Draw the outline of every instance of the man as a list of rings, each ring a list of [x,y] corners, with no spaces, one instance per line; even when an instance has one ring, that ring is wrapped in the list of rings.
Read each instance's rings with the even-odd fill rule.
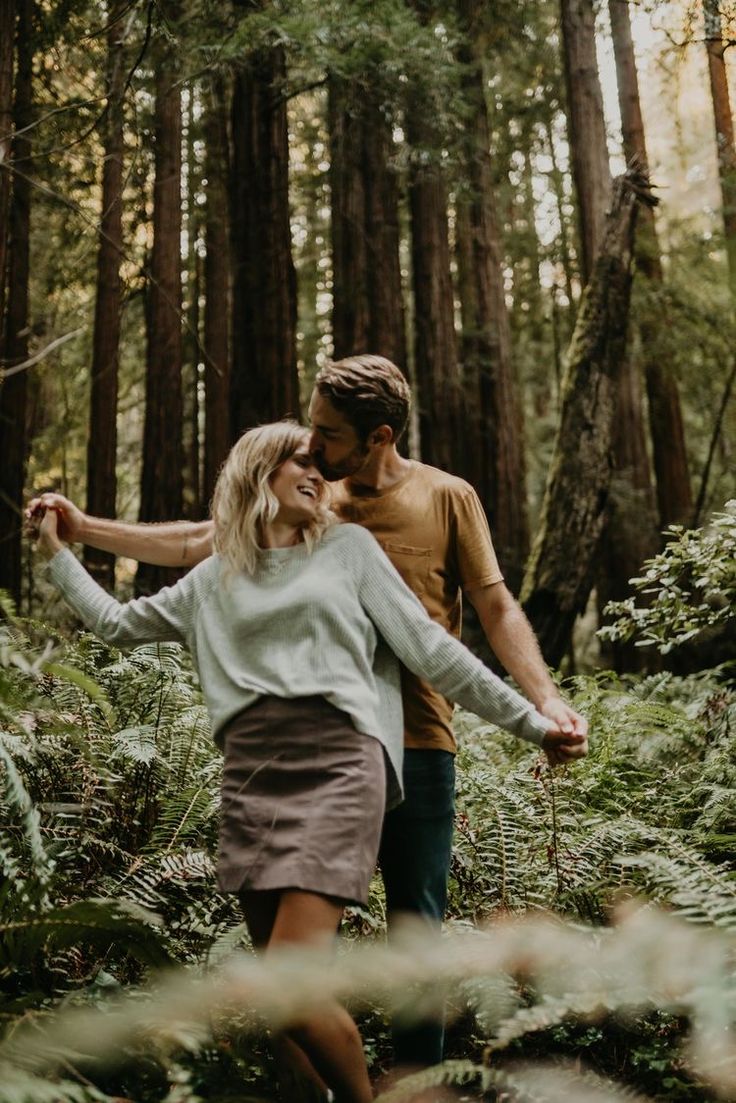
[[[397,367],[382,357],[363,355],[340,360],[319,372],[308,412],[312,426],[311,448],[325,477],[334,481],[332,506],[343,519],[368,527],[433,618],[456,636],[460,631],[461,593],[474,605],[492,650],[539,710],[569,736],[567,747],[555,760],[566,761],[587,754],[587,722],[562,700],[549,674],[528,621],[503,582],[483,510],[473,489],[465,481],[402,456],[396,448],[408,422],[410,395],[408,384]],[[451,723],[452,705],[419,679],[402,670],[402,691],[405,727],[405,802],[386,816],[380,853],[390,930],[399,913],[413,913],[438,926],[443,918],[446,903],[454,813],[454,740]],[[212,552],[211,522],[143,526],[87,517],[63,497],[48,493],[30,504],[55,507],[60,511],[62,537],[130,557],[167,566],[192,566]],[[394,1026],[395,1064],[406,1067],[432,1065],[442,1060],[443,1024],[437,1019],[406,1027]]]

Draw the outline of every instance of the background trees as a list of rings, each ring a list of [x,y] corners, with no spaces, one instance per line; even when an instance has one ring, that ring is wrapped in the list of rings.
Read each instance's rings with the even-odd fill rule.
[[[728,50],[732,13],[726,4],[593,5],[587,0],[494,4],[494,18],[472,0],[359,0],[355,4],[246,2],[218,8],[188,3],[98,9],[84,0],[38,3],[3,0],[0,17],[16,38],[0,35],[0,260],[4,369],[43,355],[0,384],[0,515],[3,521],[0,584],[25,603],[34,600],[31,576],[24,582],[18,513],[25,495],[55,485],[100,512],[153,520],[205,513],[217,469],[233,437],[253,422],[303,411],[314,372],[324,357],[368,350],[389,355],[410,373],[416,395],[413,453],[470,479],[482,495],[509,583],[518,588],[542,503],[554,441],[572,466],[580,459],[581,438],[560,433],[562,377],[583,289],[596,262],[612,174],[634,155],[650,170],[661,199],[657,220],[643,212],[636,240],[631,324],[616,367],[622,379],[614,436],[599,455],[601,486],[613,464],[616,511],[601,503],[607,526],[594,563],[585,563],[618,598],[664,524],[688,518],[699,490],[704,513],[732,492],[734,412],[727,395],[733,328],[728,264]],[[655,476],[659,523],[644,524],[651,497],[650,461]],[[563,537],[554,525],[546,536],[564,561]],[[714,129],[701,126],[712,100],[718,109]],[[109,561],[87,559],[111,578]],[[138,585],[157,584],[142,571]]]

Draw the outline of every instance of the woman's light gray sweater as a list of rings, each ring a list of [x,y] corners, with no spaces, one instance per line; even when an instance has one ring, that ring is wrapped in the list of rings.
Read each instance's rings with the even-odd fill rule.
[[[405,666],[462,706],[538,746],[551,725],[526,700],[488,670],[472,653],[431,619],[370,534],[358,525],[342,524],[329,529],[311,555],[305,545],[261,551],[255,574],[226,575],[217,555],[199,564],[176,584],[153,595],[121,604],[104,591],[87,573],[69,549],[58,552],[50,562],[48,574],[87,626],[104,641],[123,648],[166,639],[185,643],[194,658],[217,739],[228,722],[260,696],[266,694],[286,698],[319,694],[350,716],[357,730],[378,739],[387,751],[395,777],[389,777],[388,806],[400,799],[403,729],[397,664],[380,645],[379,634]]]

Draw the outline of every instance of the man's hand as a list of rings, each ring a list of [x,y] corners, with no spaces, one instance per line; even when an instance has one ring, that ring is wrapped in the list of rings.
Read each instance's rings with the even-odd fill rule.
[[[588,736],[588,721],[573,709],[556,694],[548,697],[538,706],[538,711],[557,726],[563,733]]]
[[[27,533],[32,537],[40,533],[43,522],[39,525],[40,519],[47,515],[49,511],[53,511],[57,520],[58,536],[60,540],[72,543],[77,542],[82,542],[87,515],[68,499],[62,495],[52,492],[47,492],[30,501],[25,512]]]
[[[545,734],[542,744],[542,748],[545,752],[550,766],[561,765],[576,759],[585,757],[588,753],[587,724],[584,732],[564,731],[560,729],[552,729]]]

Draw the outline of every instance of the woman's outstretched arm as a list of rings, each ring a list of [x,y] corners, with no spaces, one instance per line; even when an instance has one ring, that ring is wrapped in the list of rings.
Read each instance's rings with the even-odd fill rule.
[[[112,645],[126,648],[145,643],[167,641],[186,642],[193,621],[198,580],[196,574],[209,567],[206,563],[171,587],[166,587],[153,596],[138,598],[126,603],[120,603],[97,584],[58,535],[58,519],[54,510],[48,508],[41,522],[39,532],[39,549],[49,561],[49,577],[84,623],[99,638]]]
[[[587,753],[587,738],[583,735],[561,732],[554,723],[541,715],[530,702],[500,679],[461,643],[431,618],[371,536],[356,527],[355,542],[360,545],[361,557],[360,598],[364,608],[401,662],[416,675],[428,681],[447,697],[484,718],[545,749],[554,761],[580,757]]]

